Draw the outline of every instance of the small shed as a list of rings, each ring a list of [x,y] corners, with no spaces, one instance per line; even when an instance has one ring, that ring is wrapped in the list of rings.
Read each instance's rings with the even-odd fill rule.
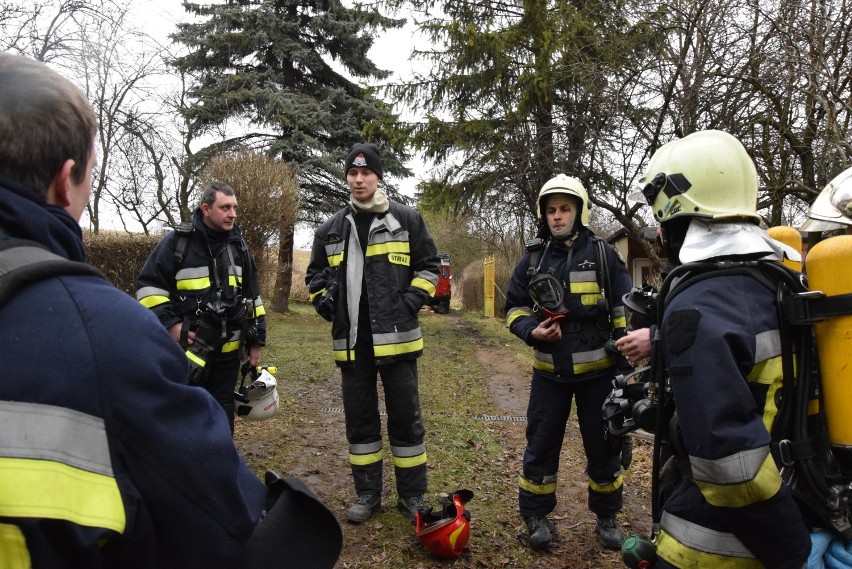
[[[659,275],[654,274],[653,264],[646,254],[640,242],[631,236],[626,229],[622,228],[604,240],[615,247],[625,262],[634,287],[641,287],[647,284],[659,284]],[[654,252],[665,262],[666,256],[660,245],[656,243],[656,227],[642,227],[641,238],[652,244]]]

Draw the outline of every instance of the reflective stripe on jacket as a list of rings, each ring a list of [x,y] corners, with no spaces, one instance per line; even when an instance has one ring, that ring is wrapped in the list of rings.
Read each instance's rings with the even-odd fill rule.
[[[197,228],[189,236],[182,263],[179,268],[175,266],[174,252],[179,233],[173,231],[164,236],[147,259],[137,279],[136,299],[144,306],[152,310],[166,328],[183,321],[185,316],[189,318],[190,329],[196,329],[199,310],[203,311],[209,304],[215,305],[219,301],[226,306],[232,305],[236,297],[253,299],[251,313],[246,316],[257,330],[257,344],[264,345],[266,332],[265,309],[260,293],[257,271],[250,253],[246,259],[242,247],[243,240],[238,229],[234,227],[227,241],[227,246],[220,246],[212,257],[200,219],[200,212],[196,212],[192,224]],[[229,352],[237,350],[240,345],[242,323],[240,319],[227,320],[227,337],[220,351]],[[244,282],[244,275],[249,275],[250,282]]]
[[[402,298],[406,295],[415,295],[418,299],[418,306],[434,295],[440,264],[435,245],[420,214],[412,208],[391,200],[387,213],[375,215],[369,230],[366,252],[362,252],[351,206],[338,211],[316,231],[306,281],[308,285],[328,267],[337,267],[338,292],[332,329],[334,359],[340,365],[355,359],[354,348],[358,333],[359,309],[362,287],[366,282],[375,359],[388,361],[419,357],[423,349],[423,341],[417,313],[413,314]],[[324,286],[312,293],[313,300],[326,292]]]
[[[530,252],[525,253],[516,267],[507,288],[506,299],[506,321],[510,331],[534,348],[534,373],[559,381],[575,381],[608,374],[616,364],[616,357],[604,351],[605,341],[623,336],[626,320],[622,297],[632,288],[624,263],[610,245],[604,247],[611,290],[605,306],[602,302],[603,294],[599,283],[597,261],[593,235],[584,227],[570,251],[559,242],[551,242],[541,254],[538,273],[553,272],[564,284],[568,314],[561,320],[562,338],[557,342],[537,343],[530,334],[546,317],[537,312],[527,291],[529,280]]]
[[[747,274],[708,277],[687,286],[667,302],[660,331],[677,410],[680,445],[688,456],[692,479],[681,487],[665,502],[658,556],[678,567],[801,568],[807,559],[810,543],[807,529],[787,485],[783,483],[770,451],[770,435],[778,410],[775,401],[782,383],[781,346],[775,292]]]

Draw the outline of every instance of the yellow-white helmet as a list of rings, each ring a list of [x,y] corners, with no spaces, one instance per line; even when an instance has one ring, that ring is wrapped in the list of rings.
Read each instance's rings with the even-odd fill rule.
[[[538,217],[544,220],[547,204],[547,199],[550,195],[557,194],[566,194],[577,198],[581,202],[579,220],[584,227],[588,227],[590,218],[589,209],[588,195],[581,181],[577,178],[563,174],[559,174],[546,182],[542,187],[538,196]]]
[[[758,182],[756,169],[752,160],[739,140],[727,133],[716,130],[707,130],[693,133],[681,139],[670,142],[659,148],[651,158],[646,175],[639,180],[642,192],[657,221],[662,222],[683,216],[708,218],[716,220],[747,219],[759,224],[760,218],[756,210]]]
[[[275,373],[278,368],[265,366],[261,367],[249,366],[248,370],[244,364],[243,380],[235,393],[234,391],[235,415],[249,421],[256,421],[268,419],[276,415],[279,410],[279,396],[277,390],[277,382],[275,378],[270,372]],[[251,371],[251,384],[245,386],[245,375]]]
[[[852,166],[833,178],[825,187],[809,208],[808,218],[801,227],[801,231],[817,232],[838,229],[848,226],[852,226]]]

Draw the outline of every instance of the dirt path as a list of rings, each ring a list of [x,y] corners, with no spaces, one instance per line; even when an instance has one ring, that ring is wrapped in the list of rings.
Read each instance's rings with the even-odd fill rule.
[[[383,531],[383,520],[396,520],[396,516],[375,518],[363,526],[354,526],[345,522],[345,513],[353,497],[346,444],[339,371],[335,371],[326,381],[308,386],[284,382],[281,386],[287,397],[295,400],[299,413],[289,413],[279,426],[280,434],[275,443],[302,449],[290,463],[288,474],[306,482],[340,521],[344,534],[344,549],[336,568],[345,569],[360,567],[390,567],[380,554],[370,553],[382,547],[370,547],[389,537]],[[479,342],[475,357],[483,369],[482,380],[487,382],[488,391],[499,414],[489,418],[489,429],[496,430],[505,450],[499,465],[495,465],[494,481],[499,487],[499,502],[478,503],[477,508],[494,508],[499,522],[514,531],[514,543],[489,542],[489,536],[475,535],[476,548],[525,549],[526,532],[517,511],[516,483],[525,444],[525,414],[529,391],[529,369],[515,358],[511,351]],[[583,471],[585,462],[576,422],[571,420],[563,448],[559,478],[558,505],[552,516],[557,525],[556,537],[549,551],[534,556],[532,561],[520,566],[511,561],[517,556],[507,551],[505,563],[483,565],[474,552],[454,563],[455,568],[525,567],[533,569],[551,569],[585,567],[602,569],[623,566],[618,554],[602,550],[594,535],[594,517],[586,508],[586,477]],[[647,483],[642,473],[650,470],[641,464],[651,452],[640,445],[636,451],[638,467],[629,471],[625,494],[625,510],[619,515],[626,534],[646,532],[649,521]],[[242,439],[238,446],[246,457],[260,462],[272,451],[270,442]],[[445,567],[443,562],[427,563],[413,535],[400,546],[411,549],[412,568]],[[461,342],[477,342],[477,334],[461,316],[449,315]],[[394,497],[393,476],[385,476],[385,495]],[[392,503],[385,506],[386,511],[394,508]]]
[[[604,562],[621,567],[620,555],[602,549],[594,534],[594,515],[587,510],[587,479],[584,472],[585,459],[578,425],[573,412],[567,429],[561,457],[557,508],[550,517],[557,525],[556,538],[542,562],[528,566],[537,569],[552,569],[556,567],[578,567],[601,568]],[[506,423],[507,436],[519,450],[518,470],[526,440],[524,435],[526,407],[529,396],[529,383],[531,371],[522,366],[509,352],[491,347],[482,347],[477,350],[477,359],[486,370],[489,392],[495,405],[511,418],[524,418],[519,424]],[[640,480],[640,487],[626,483],[624,496],[625,506],[619,518],[625,534],[646,532],[650,523],[650,496],[647,491],[650,485],[646,472],[650,461],[650,446],[636,441],[635,466],[625,477]],[[517,521],[519,540],[523,542],[524,526]]]

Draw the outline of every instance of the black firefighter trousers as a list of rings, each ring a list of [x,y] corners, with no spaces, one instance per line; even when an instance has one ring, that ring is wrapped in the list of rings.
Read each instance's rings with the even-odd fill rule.
[[[360,348],[356,345],[356,356],[353,365],[341,367],[343,401],[349,454],[355,489],[358,495],[382,495],[382,438],[378,396],[377,376],[381,378],[385,398],[388,437],[392,450],[397,492],[400,497],[422,496],[427,490],[427,469],[424,443],[425,433],[420,407],[416,359],[402,360],[377,366],[371,344],[359,341]]]
[[[606,427],[602,415],[602,405],[612,389],[612,383],[603,377],[570,383],[560,383],[533,374],[527,416],[527,446],[525,450],[519,492],[519,508],[521,516],[542,517],[553,511],[556,506],[556,482],[560,454],[573,399],[576,401],[578,421],[587,463],[586,470],[589,479],[588,508],[598,516],[612,516],[621,510],[623,493],[620,458],[621,446],[614,448],[606,435]]]
[[[225,353],[215,353],[209,357],[206,366],[207,375],[203,386],[222,407],[228,419],[232,435],[234,434],[235,412],[234,393],[241,365],[240,351]]]

